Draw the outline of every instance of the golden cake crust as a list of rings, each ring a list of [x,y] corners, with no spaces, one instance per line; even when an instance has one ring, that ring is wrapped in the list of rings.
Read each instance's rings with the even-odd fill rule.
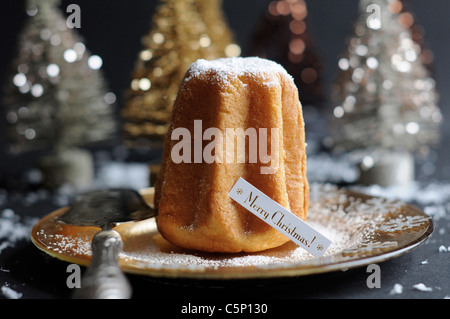
[[[174,104],[171,126],[165,140],[161,171],[155,186],[155,206],[158,211],[157,221],[159,230],[165,239],[180,247],[211,252],[255,252],[279,246],[288,241],[286,237],[246,210],[228,196],[229,191],[239,178],[243,178],[284,207],[304,220],[307,214],[309,195],[309,190],[306,174],[306,161],[304,123],[297,89],[292,79],[281,66],[273,62],[257,58],[232,58],[212,61],[199,60],[190,67],[185,76]],[[174,163],[171,157],[171,150],[178,141],[172,139],[172,132],[177,128],[187,128],[194,135],[194,120],[201,120],[203,130],[212,127],[217,128],[225,132],[227,128],[244,128],[267,129],[278,128],[280,133],[278,169],[272,174],[261,174],[261,168],[268,166],[259,159],[257,163],[249,163],[247,158],[245,163],[234,162],[208,163]],[[211,141],[204,141],[203,146],[207,145]]]

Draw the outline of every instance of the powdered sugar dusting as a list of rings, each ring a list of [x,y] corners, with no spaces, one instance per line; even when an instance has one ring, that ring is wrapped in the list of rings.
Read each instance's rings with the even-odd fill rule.
[[[264,85],[273,85],[279,83],[278,79],[274,77],[278,74],[291,78],[292,78],[283,67],[279,64],[270,60],[264,59],[257,57],[236,57],[234,58],[223,58],[215,60],[210,60],[200,59],[193,63],[189,68],[185,82],[189,81],[193,78],[198,77],[203,74],[207,74],[210,75],[210,79],[225,84],[234,78],[241,76],[257,77],[256,76],[264,78]]]
[[[188,252],[174,247],[174,250],[161,249],[155,239],[148,243],[144,250],[134,251],[125,251],[122,256],[126,262],[132,262],[140,267],[155,269],[194,271],[232,267],[255,267],[259,268],[290,267],[303,263],[330,258],[335,254],[351,256],[360,250],[365,254],[369,254],[372,249],[384,250],[396,246],[396,242],[381,243],[377,242],[370,243],[375,232],[384,221],[386,213],[397,209],[402,206],[400,202],[394,202],[376,198],[363,202],[359,199],[349,197],[343,192],[338,192],[336,187],[331,185],[323,185],[317,186],[311,185],[312,200],[306,222],[331,240],[332,244],[323,257],[316,258],[300,247],[290,242],[278,248],[256,253],[222,254],[210,254],[198,252]],[[155,227],[154,236],[159,236]]]
[[[141,267],[156,269],[172,269],[199,270],[210,268],[216,269],[225,267],[257,267],[278,266],[284,263],[290,263],[309,260],[315,258],[310,253],[290,242],[278,248],[256,253],[220,254],[212,254],[197,252],[181,252],[175,249],[175,251],[162,251],[154,241],[144,251],[134,252],[126,252],[121,255],[128,262],[133,261],[134,263],[139,262]],[[325,256],[339,252],[349,245],[356,244],[359,239],[343,232],[340,230],[335,230],[316,223],[309,224],[333,241],[332,245],[328,249]]]
[[[277,248],[255,253],[220,254],[186,250],[175,246],[166,241],[159,233],[154,219],[119,225],[116,229],[124,238],[124,251],[120,255],[119,262],[126,268],[145,272],[168,273],[216,273],[220,275],[224,271],[233,273],[255,269],[265,270],[295,269],[317,265],[333,265],[339,267],[349,261],[393,251],[400,247],[398,241],[404,231],[409,233],[424,229],[428,223],[428,217],[415,210],[405,210],[405,202],[361,195],[340,189],[334,185],[311,184],[310,206],[306,222],[333,242],[322,257],[315,257],[294,243],[289,242]],[[50,233],[41,229],[38,233],[40,239],[47,244],[46,249],[67,256],[90,256],[90,235],[72,231],[70,236],[64,235],[59,231]],[[54,228],[50,219],[47,230]]]
[[[91,254],[91,243],[88,237],[82,236],[76,236],[54,233],[56,234],[47,234],[41,229],[37,235],[41,237],[48,244],[47,249],[59,254],[70,254],[90,256]]]

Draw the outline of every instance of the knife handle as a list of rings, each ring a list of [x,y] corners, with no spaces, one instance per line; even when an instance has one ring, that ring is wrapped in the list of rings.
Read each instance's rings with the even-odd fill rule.
[[[132,292],[130,283],[119,267],[118,262],[118,257],[123,248],[123,243],[120,234],[113,230],[102,230],[93,237],[92,244],[92,258],[89,266],[83,275],[81,282],[81,287],[75,290],[73,298],[78,299],[130,299]]]

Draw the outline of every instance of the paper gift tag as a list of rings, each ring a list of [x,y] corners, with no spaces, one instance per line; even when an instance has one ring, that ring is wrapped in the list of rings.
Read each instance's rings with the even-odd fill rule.
[[[330,245],[331,241],[292,213],[283,207],[242,178],[240,178],[233,187],[229,193],[230,197],[242,206],[268,224],[272,227],[280,232],[298,245],[317,257],[322,256]]]

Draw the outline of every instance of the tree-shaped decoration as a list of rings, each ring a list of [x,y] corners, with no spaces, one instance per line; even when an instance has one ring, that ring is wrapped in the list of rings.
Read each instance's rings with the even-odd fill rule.
[[[333,111],[332,132],[330,136],[335,148],[348,151],[360,148],[379,147],[386,149],[398,149],[413,152],[439,141],[439,128],[442,118],[437,102],[438,98],[434,81],[420,59],[420,46],[412,40],[411,31],[399,23],[398,14],[389,10],[390,0],[360,0],[360,17],[355,27],[355,34],[350,38],[347,53],[338,61],[339,71],[333,89],[335,105]]]
[[[388,9],[394,13],[399,13],[398,17],[399,23],[405,27],[410,29],[412,33],[412,38],[421,48],[420,54],[420,58],[423,64],[430,70],[432,70],[432,65],[434,58],[433,52],[425,45],[425,30],[422,25],[418,24],[415,17],[411,7],[411,0],[393,0],[389,5]]]
[[[402,24],[397,11],[392,9],[392,3],[397,0],[360,0],[360,17],[355,26],[354,35],[349,39],[347,52],[338,62],[339,70],[333,89],[334,104],[329,141],[336,151],[346,151],[359,156],[361,172],[360,183],[385,185],[400,184],[405,185],[414,179],[414,154],[425,154],[432,145],[439,141],[439,132],[442,115],[437,104],[438,98],[434,81],[420,58],[421,48],[412,38],[411,29]]]
[[[315,107],[323,107],[324,95],[322,81],[322,65],[316,50],[312,34],[308,25],[308,10],[305,0],[276,0],[270,2],[266,11],[252,38],[250,45],[246,54],[248,56],[257,56],[269,59],[279,63],[292,75],[300,92],[300,98],[303,106],[311,105]]]
[[[60,0],[28,0],[26,4],[28,19],[19,37],[17,52],[12,64],[12,74],[7,84],[3,102],[6,112],[6,136],[10,152],[16,154],[36,150],[53,150],[56,163],[60,163],[63,158],[75,157],[72,150],[69,156],[65,152],[70,149],[96,142],[101,142],[115,137],[117,128],[114,112],[115,95],[107,91],[101,72],[102,61],[100,57],[89,53],[80,36],[72,29],[68,27],[66,19],[58,8]],[[59,178],[64,181],[64,175]]]
[[[195,0],[195,4],[197,7],[200,15],[205,24],[208,37],[204,40],[206,45],[211,40],[213,44],[212,48],[219,53],[213,53],[221,57],[235,57],[241,55],[241,50],[239,45],[235,43],[234,36],[227,23],[225,15],[222,9],[222,0]]]
[[[214,59],[227,56],[235,56],[240,54],[239,47],[233,43],[231,33],[227,26],[221,11],[221,0],[161,0],[152,19],[153,23],[151,30],[143,39],[144,46],[139,55],[132,78],[131,85],[126,94],[126,103],[122,115],[124,122],[123,129],[125,136],[125,142],[130,146],[138,146],[161,142],[167,130],[171,118],[172,108],[181,80],[190,65],[198,59]]]

